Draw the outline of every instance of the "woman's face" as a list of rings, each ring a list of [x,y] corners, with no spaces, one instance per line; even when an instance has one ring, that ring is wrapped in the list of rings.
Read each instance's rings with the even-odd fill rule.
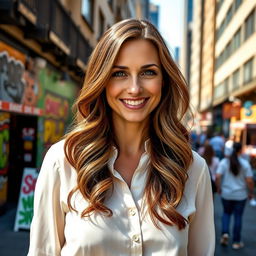
[[[107,101],[112,110],[113,120],[121,122],[144,122],[148,119],[150,114],[156,107],[160,101],[161,97],[161,92],[163,80],[160,59],[156,48],[150,41],[142,39],[135,39],[130,41],[125,42],[121,48],[111,72],[111,77],[106,86],[106,95]]]

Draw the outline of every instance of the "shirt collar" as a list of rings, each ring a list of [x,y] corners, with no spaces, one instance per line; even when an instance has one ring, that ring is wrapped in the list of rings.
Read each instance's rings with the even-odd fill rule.
[[[146,170],[147,164],[148,166],[150,143],[150,139],[147,139],[144,143],[144,147],[145,151],[142,155],[139,162],[138,166],[135,172],[140,171]],[[114,146],[112,146],[112,152],[110,158],[108,162],[108,167],[112,174],[117,177],[120,178],[120,174],[114,169],[114,164],[118,156],[118,149]]]

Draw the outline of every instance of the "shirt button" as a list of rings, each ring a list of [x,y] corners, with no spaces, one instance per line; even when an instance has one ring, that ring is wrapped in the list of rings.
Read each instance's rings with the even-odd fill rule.
[[[133,241],[137,243],[141,242],[140,241],[140,239],[139,235],[133,235],[132,238]]]
[[[137,213],[136,212],[134,209],[130,209],[129,212],[130,215],[133,216]]]

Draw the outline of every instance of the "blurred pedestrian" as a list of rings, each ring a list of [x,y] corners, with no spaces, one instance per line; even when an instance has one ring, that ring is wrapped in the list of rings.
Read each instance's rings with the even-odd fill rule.
[[[215,193],[217,190],[215,182],[216,178],[216,171],[218,167],[219,163],[219,159],[216,157],[213,149],[211,145],[210,144],[206,144],[204,147],[203,153],[202,156],[206,161],[207,164],[210,172],[212,188],[212,192]]]
[[[215,156],[219,158],[220,161],[223,158],[224,154],[224,148],[225,142],[224,138],[221,133],[216,133],[209,141],[210,144],[213,148],[215,153]]]
[[[220,241],[222,245],[228,245],[230,234],[229,230],[231,215],[234,214],[234,221],[232,243],[232,249],[241,249],[244,245],[241,239],[242,219],[243,213],[247,198],[251,199],[253,196],[254,187],[253,174],[249,162],[244,159],[240,156],[242,147],[240,143],[235,142],[233,145],[233,150],[231,156],[223,159],[220,163],[217,170],[216,179],[217,190],[221,195],[223,207],[222,226],[222,236]]]
[[[29,256],[42,255],[85,256],[140,255],[196,255],[213,256],[215,241],[212,196],[210,188],[210,177],[204,160],[196,153],[192,152],[189,142],[189,133],[181,122],[189,105],[189,95],[186,83],[181,73],[172,59],[162,37],[153,25],[147,21],[130,19],[119,22],[106,31],[95,48],[89,60],[84,84],[75,106],[77,110],[76,122],[73,128],[64,139],[51,147],[45,157],[36,185],[35,194],[34,215],[31,228]]]

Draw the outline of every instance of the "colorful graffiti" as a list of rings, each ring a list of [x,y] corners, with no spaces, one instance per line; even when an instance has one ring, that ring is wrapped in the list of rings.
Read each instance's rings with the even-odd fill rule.
[[[3,100],[11,102],[20,103],[22,99],[24,90],[24,83],[22,80],[22,76],[25,70],[24,65],[21,61],[17,60],[10,56],[9,56],[8,52],[5,51],[0,53],[0,68],[1,66],[0,75],[0,83],[1,93],[0,91],[1,99]]]
[[[6,175],[8,170],[8,165],[9,147],[9,132],[10,114],[8,113],[0,112],[0,175]]]
[[[38,175],[35,169],[31,168],[25,168],[24,171],[22,181],[20,195],[16,215],[14,231],[18,231],[19,228],[28,229],[30,228],[31,220],[32,222],[33,212],[33,207],[34,193],[37,177]]]
[[[39,84],[36,61],[32,58],[28,57],[2,42],[0,42],[0,100],[8,102],[12,102],[29,106],[36,106],[37,104],[40,89]]]
[[[0,112],[0,206],[4,204],[6,202],[7,198],[7,183],[8,179],[7,176],[8,168],[9,148],[9,133],[10,113]]]
[[[64,135],[65,129],[65,124],[68,117],[69,111],[69,105],[68,100],[58,95],[54,95],[53,93],[49,92],[47,92],[45,96],[45,108],[44,129],[44,135],[43,140],[45,145],[51,145],[56,142]]]

